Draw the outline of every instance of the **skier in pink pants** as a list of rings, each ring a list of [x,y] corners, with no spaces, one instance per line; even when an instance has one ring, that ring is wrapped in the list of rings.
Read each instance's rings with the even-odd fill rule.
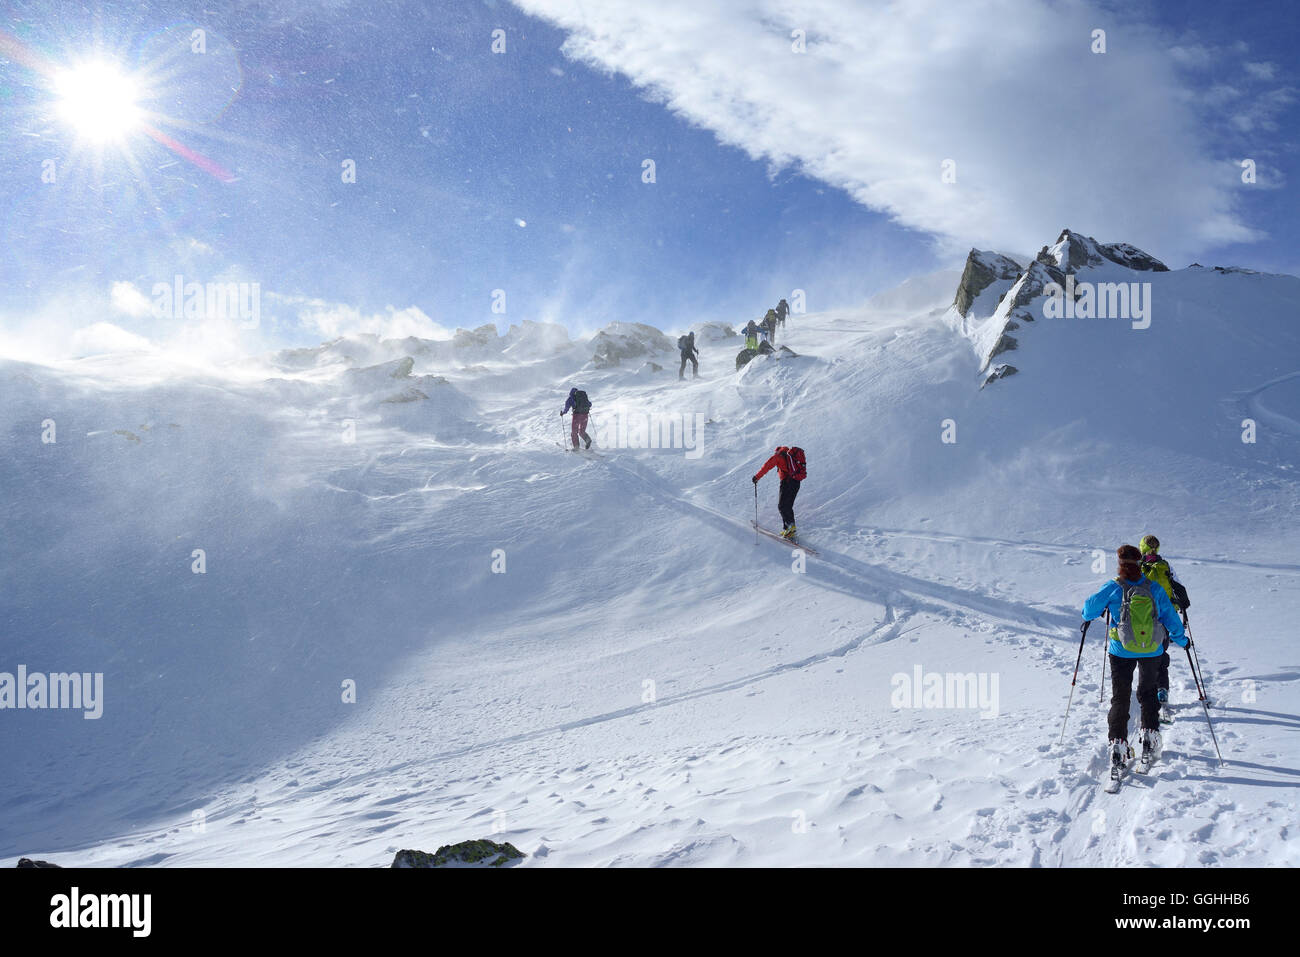
[[[592,442],[591,437],[587,434],[586,428],[592,403],[585,392],[574,387],[570,391],[569,396],[561,413],[562,417],[572,409],[573,415],[571,422],[571,439],[574,450],[578,450],[580,436],[585,442],[585,448],[590,449]]]

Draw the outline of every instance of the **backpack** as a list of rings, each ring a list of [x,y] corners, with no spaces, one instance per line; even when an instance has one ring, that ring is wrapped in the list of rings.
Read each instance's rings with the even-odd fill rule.
[[[578,390],[574,393],[573,400],[573,409],[576,414],[585,414],[590,411],[592,404],[584,390]]]
[[[1143,560],[1139,566],[1146,577],[1162,586],[1177,610],[1181,611],[1189,606],[1186,589],[1179,583],[1173,579],[1168,563],[1156,554],[1151,561]]]
[[[779,450],[784,454],[791,478],[801,482],[807,478],[805,451],[798,447],[784,447]]]
[[[1125,650],[1145,655],[1161,650],[1167,635],[1165,627],[1159,620],[1151,582],[1147,581],[1135,584],[1118,580],[1123,594],[1119,620],[1111,627],[1111,637],[1117,639]]]
[[[680,351],[687,351],[688,347],[687,335],[681,335],[677,341],[677,346]]]

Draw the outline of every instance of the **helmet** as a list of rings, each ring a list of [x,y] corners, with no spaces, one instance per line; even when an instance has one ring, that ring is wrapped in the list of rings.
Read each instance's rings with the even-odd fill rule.
[[[1156,536],[1148,534],[1142,537],[1140,544],[1140,548],[1143,554],[1150,554],[1158,552],[1160,545],[1160,541]]]

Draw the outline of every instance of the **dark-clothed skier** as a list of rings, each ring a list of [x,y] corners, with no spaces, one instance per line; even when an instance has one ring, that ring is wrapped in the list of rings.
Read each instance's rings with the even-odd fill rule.
[[[684,371],[688,360],[692,365],[693,378],[698,378],[698,351],[695,345],[694,331],[678,338],[678,346],[681,356],[681,363],[679,369],[679,380],[684,379]]]
[[[561,415],[567,414],[571,408],[574,412],[571,421],[571,439],[574,450],[578,450],[580,437],[585,443],[585,448],[590,449],[592,441],[586,430],[588,419],[592,404],[585,392],[575,387],[571,389]]]

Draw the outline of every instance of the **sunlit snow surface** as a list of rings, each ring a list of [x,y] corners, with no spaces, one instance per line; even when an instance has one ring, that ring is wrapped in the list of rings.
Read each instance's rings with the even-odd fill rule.
[[[918,284],[863,311],[792,316],[779,338],[800,355],[733,370],[740,341],[701,330],[701,380],[678,383],[673,353],[634,357],[611,369],[582,371],[592,349],[546,325],[448,342],[358,340],[204,371],[144,353],[41,366],[3,362],[3,670],[104,672],[106,702],[97,722],[70,711],[0,711],[0,865],[26,854],[70,865],[387,865],[396,851],[491,836],[530,853],[524,865],[727,865],[1292,865],[1300,863],[1295,836],[1300,768],[1300,557],[1296,550],[1300,280],[1192,271],[1150,275],[1157,311],[1147,331],[1098,319],[1022,329],[1016,375],[981,390],[970,345],[942,321],[955,279]],[[1113,571],[1113,548],[1153,531],[1192,595],[1192,620],[1227,767],[1219,769],[1184,658],[1172,663],[1176,718],[1155,771],[1112,797],[1098,793],[1105,733],[1099,635],[1089,637],[1064,746],[1056,746],[1078,645],[1078,607]],[[703,416],[701,451],[603,448],[598,456],[563,452],[560,407],[573,384],[591,393],[598,430],[616,411]],[[811,473],[795,505],[802,535],[821,555],[799,573],[789,547],[754,537],[751,476],[777,443],[805,447]],[[917,669],[997,677],[996,717],[973,709],[896,708],[891,678]],[[775,474],[759,485],[760,518],[777,524]],[[1257,443],[1240,441],[1245,418],[1258,421]],[[357,682],[357,704],[341,701],[347,680]]]

